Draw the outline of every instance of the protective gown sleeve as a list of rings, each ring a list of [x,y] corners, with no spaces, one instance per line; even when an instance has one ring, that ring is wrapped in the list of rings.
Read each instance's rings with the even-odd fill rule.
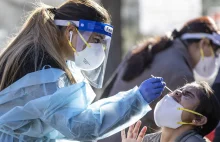
[[[46,110],[41,118],[42,120],[56,129],[63,134],[66,138],[75,140],[84,141],[95,140],[103,138],[111,135],[129,126],[134,123],[146,114],[150,109],[150,108],[143,98],[139,92],[137,87],[126,92],[122,92],[112,97],[98,101],[95,103],[90,105],[88,94],[89,91],[86,91],[86,86],[83,82],[77,91],[77,89],[72,89],[73,87],[62,88],[58,91],[49,99],[54,103],[56,96],[62,96],[62,98],[56,100],[61,100],[63,101],[56,104],[50,105]],[[83,93],[84,90],[87,94]],[[64,92],[66,92],[64,96]]]
[[[31,84],[30,88],[35,88],[32,90],[27,87],[24,89],[14,88],[19,90],[14,93],[10,92],[11,96],[6,98],[11,100],[12,104],[16,105],[16,106],[1,115],[0,120],[1,131],[5,133],[10,133],[11,136],[13,131],[20,132],[13,135],[16,136],[21,137],[21,135],[39,138],[46,137],[49,139],[62,139],[62,138],[81,141],[89,141],[101,139],[109,136],[129,126],[137,121],[145,115],[151,109],[140,93],[137,86],[134,88],[126,92],[121,92],[112,97],[101,100],[91,104],[95,97],[95,94],[89,84],[85,82],[81,82],[65,87],[59,88],[53,93],[48,92],[48,83],[40,84],[37,88]],[[29,101],[23,105],[18,106],[15,104],[19,102],[14,97],[18,97],[18,92],[28,97],[32,94],[42,94],[42,90],[45,95],[40,95],[42,96]],[[7,96],[7,93],[1,97]],[[9,89],[12,90],[13,86]],[[26,91],[29,90],[29,93]]]

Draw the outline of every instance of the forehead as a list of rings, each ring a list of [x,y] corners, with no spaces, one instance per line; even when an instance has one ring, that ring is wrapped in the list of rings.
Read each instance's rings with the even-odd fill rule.
[[[193,110],[197,108],[200,103],[200,101],[199,96],[201,92],[200,91],[198,87],[190,85],[185,85],[185,86],[181,88],[182,93],[181,97],[181,101],[179,103],[185,108]]]
[[[186,85],[183,87],[182,88],[183,91],[191,93],[195,98],[199,100],[199,96],[201,92],[201,89],[200,91],[199,86],[195,85]]]

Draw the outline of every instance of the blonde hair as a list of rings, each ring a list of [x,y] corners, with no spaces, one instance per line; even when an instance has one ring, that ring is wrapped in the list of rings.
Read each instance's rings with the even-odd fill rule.
[[[4,68],[2,73],[2,77],[0,83],[0,88],[1,90],[8,86],[14,82],[16,75],[21,67],[21,66],[25,61],[25,57],[27,57],[30,52],[35,52],[34,62],[34,66],[35,72],[37,69],[37,59],[38,61],[40,51],[44,51],[48,53],[60,67],[62,69],[65,71],[67,76],[71,83],[76,83],[70,71],[67,66],[64,58],[61,53],[62,53],[61,44],[60,42],[62,37],[60,31],[53,21],[49,16],[46,10],[49,6],[43,5],[36,8],[30,15],[26,21],[18,35],[10,42],[7,48],[1,56],[0,59],[0,66]]]
[[[0,74],[1,78],[0,85],[0,90],[4,89],[15,81],[21,70],[21,66],[28,61],[26,61],[31,52],[35,55],[30,58],[34,58],[34,71],[39,70],[38,61],[40,57],[40,52],[47,53],[55,64],[61,69],[65,71],[67,76],[71,83],[75,83],[76,82],[66,64],[65,58],[63,53],[64,49],[62,49],[62,43],[64,35],[65,28],[61,27],[57,27],[54,23],[53,18],[61,19],[66,20],[78,20],[83,19],[110,23],[110,16],[106,10],[95,2],[91,0],[69,0],[64,2],[60,7],[54,10],[52,7],[42,4],[41,4],[30,14],[18,35],[11,41],[4,53],[0,55]],[[43,56],[40,62],[40,67],[42,67],[43,60],[45,60]],[[29,72],[25,69],[24,75]],[[22,77],[22,75],[19,76]]]

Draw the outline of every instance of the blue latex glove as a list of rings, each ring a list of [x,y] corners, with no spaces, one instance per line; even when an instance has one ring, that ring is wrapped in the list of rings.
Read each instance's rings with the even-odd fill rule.
[[[163,78],[159,77],[156,77],[148,79],[141,83],[140,87],[139,85],[139,90],[146,102],[150,103],[154,100],[158,98],[162,93],[162,90],[163,92],[165,86],[165,82],[163,82]]]

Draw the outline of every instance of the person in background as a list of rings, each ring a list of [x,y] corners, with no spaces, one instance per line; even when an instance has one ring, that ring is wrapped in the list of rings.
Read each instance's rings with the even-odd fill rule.
[[[185,83],[190,82],[203,80],[208,82],[212,84],[217,74],[219,67],[217,60],[217,51],[220,46],[220,36],[216,25],[213,19],[209,17],[200,17],[186,22],[180,30],[174,30],[170,37],[169,35],[161,36],[153,38],[149,38],[125,56],[125,58],[118,67],[113,75],[104,88],[104,91],[101,98],[105,98],[113,95],[118,92],[126,90],[136,84],[140,84],[146,77],[151,77],[151,75],[164,77],[163,78],[166,84],[171,90],[174,90],[180,86],[183,86]],[[155,124],[153,117],[153,113],[149,112],[142,120],[144,125],[148,126],[148,130],[147,133],[155,132],[158,128]],[[102,141],[115,141],[120,142],[120,132],[116,135],[108,138]],[[150,105],[154,108],[157,102],[156,101]],[[166,89],[163,93],[163,95],[168,93]]]
[[[57,8],[44,5],[40,6],[34,10],[26,21],[21,30],[15,37],[0,56],[0,142],[54,142],[61,139],[84,141],[91,141],[107,137],[129,126],[144,116],[147,112],[151,110],[149,104],[161,95],[165,84],[162,78],[151,78],[144,81],[139,87],[135,85],[128,92],[121,92],[112,97],[92,103],[96,95],[90,85],[101,89],[103,80],[113,28],[110,24],[110,17],[105,9],[92,0],[68,0]]]
[[[204,136],[211,132],[218,124],[220,117],[220,105],[213,91],[209,85],[205,82],[192,82],[194,83],[187,84],[181,88],[174,91],[163,97],[157,104],[154,111],[154,118],[157,125],[161,127],[161,131],[152,134],[148,134],[144,137],[143,142],[201,142],[205,142]],[[128,132],[128,138],[132,136],[136,137],[138,130],[133,128],[131,125]],[[129,139],[125,139],[124,135],[124,131],[122,131],[122,142],[129,142]],[[131,142],[142,142],[138,139]],[[139,135],[142,136],[144,127]],[[139,121],[136,125],[140,123]]]

